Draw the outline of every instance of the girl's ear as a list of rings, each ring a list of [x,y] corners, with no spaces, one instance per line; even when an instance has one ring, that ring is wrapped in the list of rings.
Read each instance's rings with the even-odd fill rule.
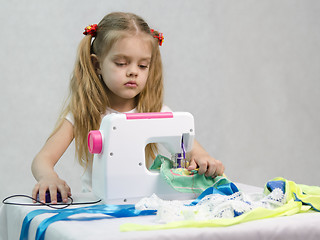
[[[91,61],[95,70],[97,74],[97,75],[101,74],[101,70],[100,63],[97,56],[98,55],[92,54],[89,56],[91,57]]]

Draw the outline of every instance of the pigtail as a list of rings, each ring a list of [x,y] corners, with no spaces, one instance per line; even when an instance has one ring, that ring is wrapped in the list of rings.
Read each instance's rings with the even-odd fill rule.
[[[104,83],[97,75],[91,60],[91,42],[92,36],[87,34],[80,43],[78,51],[78,55],[70,85],[71,90],[70,109],[74,117],[74,130],[75,142],[77,157],[81,165],[87,166],[88,161],[92,159],[92,155],[88,152],[87,143],[87,135],[90,130],[94,130],[99,128],[101,120],[101,115],[105,112],[108,101],[106,91],[106,87]]]

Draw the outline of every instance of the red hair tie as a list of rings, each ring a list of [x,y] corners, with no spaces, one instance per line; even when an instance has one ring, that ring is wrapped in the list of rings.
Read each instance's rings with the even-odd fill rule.
[[[159,46],[162,46],[162,44],[164,40],[163,33],[161,33],[157,31],[153,30],[155,29],[150,29],[150,31],[153,36],[153,37],[158,39]]]
[[[84,35],[88,35],[89,34],[93,37],[95,37],[97,32],[98,25],[96,24],[92,24],[94,25],[90,25],[86,27],[84,32],[83,33]]]

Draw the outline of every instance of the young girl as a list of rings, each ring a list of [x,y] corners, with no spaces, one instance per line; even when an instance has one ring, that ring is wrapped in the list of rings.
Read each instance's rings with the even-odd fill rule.
[[[45,192],[50,191],[51,200],[53,204],[57,203],[57,190],[61,193],[63,201],[67,203],[67,199],[71,194],[71,190],[65,181],[61,179],[54,170],[55,165],[73,140],[75,139],[76,152],[79,162],[85,169],[85,190],[90,191],[91,179],[92,155],[89,154],[87,147],[87,135],[90,130],[99,129],[101,120],[106,114],[124,112],[151,112],[170,111],[168,107],[163,105],[163,84],[162,65],[159,48],[163,40],[163,35],[149,28],[148,24],[139,16],[129,13],[116,12],[105,16],[98,25],[92,25],[86,28],[84,34],[86,35],[80,43],[76,62],[70,84],[70,94],[69,103],[62,113],[57,126],[41,150],[34,159],[32,165],[32,171],[35,178],[38,182],[35,186],[32,195],[34,199],[39,192],[39,200],[45,202]],[[199,167],[198,173],[210,176],[223,175],[224,168],[221,162],[213,158],[195,141],[190,156],[189,171]],[[146,148],[146,159],[155,157],[158,149],[156,144],[149,144]]]

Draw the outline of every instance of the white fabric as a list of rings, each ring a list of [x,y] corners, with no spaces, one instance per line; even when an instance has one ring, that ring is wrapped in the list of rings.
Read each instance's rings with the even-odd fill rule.
[[[177,200],[173,201],[163,200],[154,194],[150,197],[141,199],[135,206],[137,210],[157,210],[157,215],[159,223],[166,223],[174,221],[193,220],[201,221],[202,220],[210,220],[220,218],[235,218],[235,211],[239,214],[243,214],[252,210],[260,207],[268,209],[274,209],[285,204],[286,197],[281,189],[275,189],[268,195],[264,195],[261,191],[254,193],[237,192],[229,196],[214,194],[208,195],[201,199],[198,204],[191,206],[186,205],[192,202],[181,201]]]
[[[91,162],[85,170],[81,178],[82,186],[82,192],[91,192],[92,190],[92,164]],[[158,144],[159,150],[159,154],[163,155],[164,156],[168,156],[168,151],[160,144]],[[74,118],[71,112],[69,112],[65,118],[71,123],[74,125]],[[107,114],[116,113],[122,113],[110,108],[107,108],[106,112],[102,117],[106,116]],[[161,111],[162,112],[172,112],[172,111],[168,106],[164,105],[163,104]],[[137,112],[136,108],[124,113],[135,113]],[[148,165],[151,166],[153,159],[148,159]],[[171,157],[170,155],[169,158]]]
[[[189,228],[149,231],[127,232],[120,232],[119,227],[125,223],[148,224],[157,224],[157,216],[145,216],[128,218],[108,219],[86,222],[58,222],[50,225],[46,232],[45,240],[68,239],[93,239],[97,240],[104,239],[128,239],[133,240],[137,239],[141,240],[148,239],[161,240],[165,239],[182,240],[188,239],[193,240],[199,239],[204,240],[208,239],[222,240],[235,239],[240,240],[244,239],[248,240],[291,239],[289,240],[312,239],[320,239],[320,213],[303,213],[285,217],[280,217],[260,220],[243,223],[228,227],[204,228]],[[14,240],[19,239],[23,218],[31,211],[42,207],[35,207],[3,205],[0,210],[0,240]],[[52,215],[50,214],[44,214],[36,217],[30,224],[29,239],[35,239],[36,230],[41,221]],[[78,194],[74,193],[74,202],[95,200],[95,197],[89,194]],[[262,188],[257,188],[252,186],[241,184],[236,184],[241,191],[248,193],[262,191]],[[21,199],[22,202],[31,203],[29,200]]]

